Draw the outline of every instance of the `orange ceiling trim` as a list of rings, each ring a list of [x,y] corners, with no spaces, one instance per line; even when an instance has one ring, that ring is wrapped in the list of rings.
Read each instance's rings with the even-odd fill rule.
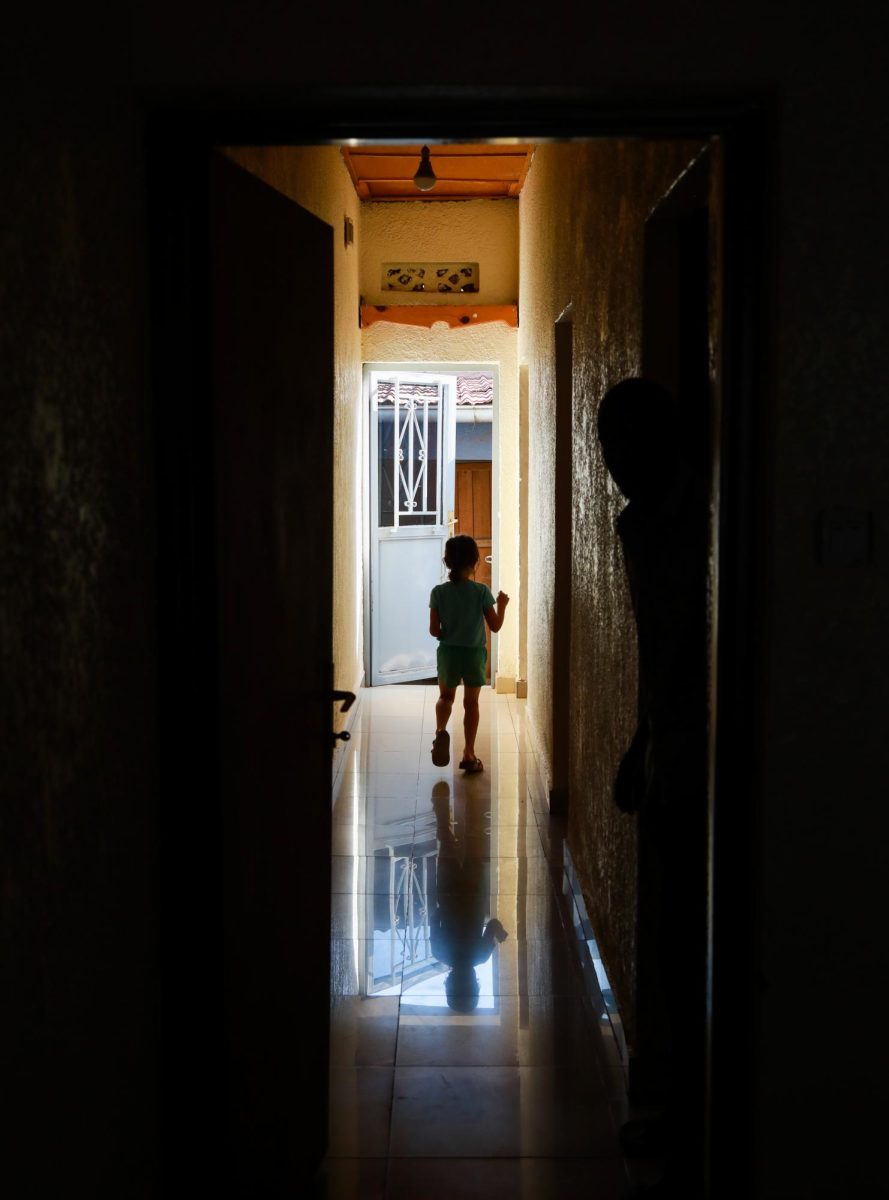
[[[412,183],[420,158],[421,146],[376,146],[342,147],[341,152],[359,198],[375,201],[416,200],[444,200],[490,198],[517,198],[527,174],[534,149],[533,145],[497,145],[472,144],[430,146],[430,159],[438,181],[430,191],[422,192]]]
[[[362,327],[368,327],[379,322],[385,322],[430,328],[437,323],[445,322],[451,329],[501,321],[514,328],[518,328],[518,305],[408,305],[398,306],[362,305],[360,309]]]
[[[508,185],[495,181],[440,181],[433,190],[422,194],[409,180],[384,181],[363,181],[358,194],[362,200],[380,202],[436,200],[495,199],[515,199],[514,185]]]

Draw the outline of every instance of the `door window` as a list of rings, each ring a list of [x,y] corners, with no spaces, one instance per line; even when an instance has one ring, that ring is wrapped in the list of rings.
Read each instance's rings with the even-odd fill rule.
[[[442,388],[441,383],[424,381],[379,380],[376,385],[378,496],[378,518],[380,528],[403,527],[441,524],[441,484],[440,480]]]

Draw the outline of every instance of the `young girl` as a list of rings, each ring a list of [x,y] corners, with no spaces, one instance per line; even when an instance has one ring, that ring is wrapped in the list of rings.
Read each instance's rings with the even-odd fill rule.
[[[501,591],[495,600],[489,588],[471,579],[479,559],[479,551],[475,540],[467,535],[459,535],[448,540],[445,547],[444,563],[449,569],[449,582],[433,587],[430,598],[430,634],[439,639],[437,660],[440,695],[436,705],[436,733],[432,749],[432,760],[435,766],[445,766],[450,762],[448,724],[458,684],[464,684],[464,751],[459,767],[468,773],[483,771],[483,764],[475,754],[475,739],[479,722],[479,692],[485,682],[487,658],[485,624],[495,633],[502,627],[509,597]]]

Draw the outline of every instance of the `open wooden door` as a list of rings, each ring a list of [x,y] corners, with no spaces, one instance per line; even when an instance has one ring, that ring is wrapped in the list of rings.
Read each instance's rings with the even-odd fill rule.
[[[228,1195],[302,1195],[327,1147],[330,847],[333,434],[333,245],[331,228],[218,153],[211,162],[210,243],[216,547],[219,786],[222,820],[223,959],[217,986],[224,989],[224,1030],[228,1128],[218,1130],[218,1151],[230,1154]]]
[[[479,460],[475,461],[457,462],[455,470],[455,497],[454,512],[456,528],[455,532],[473,537],[478,545],[480,557],[474,579],[492,588],[492,461]],[[491,683],[491,632],[486,625],[487,667],[487,682]]]

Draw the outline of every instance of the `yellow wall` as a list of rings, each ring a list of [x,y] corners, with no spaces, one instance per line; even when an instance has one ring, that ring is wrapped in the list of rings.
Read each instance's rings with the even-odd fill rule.
[[[362,233],[360,282],[362,298],[369,304],[397,304],[410,303],[463,304],[475,301],[484,304],[506,304],[516,302],[518,294],[518,200],[479,200],[467,201],[365,203],[362,207]],[[401,262],[462,261],[479,263],[479,292],[469,297],[463,294],[427,295],[383,290],[381,263]]]
[[[513,201],[468,201],[464,202],[371,203],[362,205],[361,248],[361,291],[366,303],[431,303],[425,296],[419,301],[409,293],[381,292],[381,263],[403,258],[410,261],[478,261],[481,290],[471,299],[481,304],[513,303],[518,297],[518,205]],[[493,506],[499,514],[499,555],[494,582],[512,597],[506,623],[498,636],[498,677],[514,678],[518,671],[519,584],[518,542],[519,451],[517,331],[501,322],[451,330],[441,323],[431,329],[379,322],[363,330],[362,351],[365,362],[498,363],[499,383],[497,442],[498,477],[494,482]],[[442,301],[465,304],[466,296],[440,297]]]
[[[234,160],[333,227],[335,303],[334,326],[335,364],[334,393],[334,522],[333,637],[334,687],[355,691],[363,675],[362,552],[362,472],[361,335],[357,317],[360,231],[358,198],[339,150],[333,147],[238,147],[227,151]],[[346,215],[354,222],[355,243],[347,248],[344,243],[343,226]]]

